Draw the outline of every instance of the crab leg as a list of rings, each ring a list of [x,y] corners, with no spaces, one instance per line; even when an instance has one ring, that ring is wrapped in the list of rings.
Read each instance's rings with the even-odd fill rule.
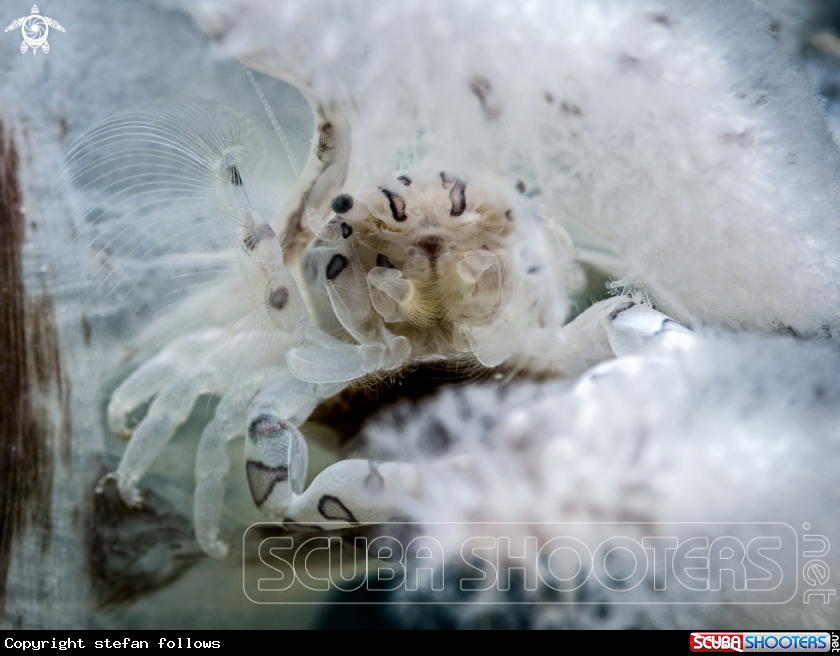
[[[667,316],[645,305],[633,302],[629,297],[615,297],[598,302],[579,315],[575,320],[562,327],[529,330],[520,342],[518,355],[546,360],[564,361],[573,356],[577,356],[590,360],[602,360],[636,354],[652,345],[680,347],[689,344],[694,338],[691,331]]]
[[[137,427],[122,457],[119,467],[113,476],[117,479],[119,491],[126,504],[136,506],[142,501],[136,484],[168,444],[177,429],[189,416],[198,397],[204,394],[222,393],[233,384],[240,372],[258,369],[271,360],[272,348],[267,342],[263,334],[257,331],[251,331],[224,338],[218,338],[214,348],[203,354],[199,361],[173,376],[158,392],[147,414]],[[145,375],[144,369],[151,365],[151,376],[156,373],[157,365],[150,363],[137,372],[137,380],[142,380]]]
[[[410,346],[405,338],[391,335],[385,344],[373,343],[355,345],[335,339],[326,333],[311,326],[306,326],[305,339],[301,345],[290,349],[286,356],[287,365],[294,376],[302,380],[325,384],[334,382],[349,381],[384,368],[392,368],[403,362],[410,352]]]
[[[108,427],[117,436],[129,437],[134,431],[128,427],[128,416],[138,407],[153,397],[175,377],[186,369],[221,338],[223,332],[219,329],[210,329],[183,337],[169,344],[157,355],[132,373],[115,391],[111,397],[108,407]]]
[[[115,475],[120,493],[126,504],[132,506],[141,506],[142,499],[137,488],[137,483],[166,447],[179,425],[187,419],[197,398],[201,395],[214,391],[222,385],[221,372],[204,369],[191,368],[177,376],[162,389],[153,402],[147,415],[138,426],[124,453]]]
[[[422,480],[417,466],[409,463],[387,462],[359,459],[340,461],[326,469],[314,480],[303,494],[294,494],[288,507],[281,513],[266,513],[285,523],[293,522],[330,529],[342,528],[362,523],[391,521],[398,517],[410,516],[422,493]]]
[[[280,512],[288,505],[293,491],[300,492],[305,482],[307,466],[307,446],[296,426],[305,420],[319,400],[338,392],[344,385],[317,385],[296,379],[286,368],[275,367],[263,370],[239,383],[225,394],[217,408],[214,419],[204,428],[199,445],[196,464],[196,488],[194,502],[194,517],[196,537],[203,550],[213,557],[224,557],[229,549],[218,537],[226,481],[230,466],[226,443],[246,433],[245,451],[246,470],[253,498],[257,506],[265,512]]]
[[[230,468],[227,446],[228,442],[242,435],[245,430],[245,414],[248,402],[264,384],[278,373],[279,368],[266,368],[240,381],[223,396],[216,409],[214,417],[205,427],[202,433],[197,453],[195,473],[196,485],[194,500],[194,518],[196,538],[204,551],[215,558],[227,555],[227,546],[217,538],[227,476]]]

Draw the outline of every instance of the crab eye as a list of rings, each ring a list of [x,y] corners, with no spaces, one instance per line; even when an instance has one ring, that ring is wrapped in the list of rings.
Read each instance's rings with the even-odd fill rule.
[[[391,213],[395,221],[400,222],[404,222],[407,218],[406,211],[406,202],[402,197],[386,189],[382,189],[382,194],[388,199]]]
[[[333,211],[337,214],[343,214],[348,212],[354,207],[354,199],[352,195],[348,194],[342,194],[333,198],[331,205]]]
[[[411,178],[406,175],[402,175],[397,178],[397,180],[401,182],[406,187],[410,186],[412,182]]]

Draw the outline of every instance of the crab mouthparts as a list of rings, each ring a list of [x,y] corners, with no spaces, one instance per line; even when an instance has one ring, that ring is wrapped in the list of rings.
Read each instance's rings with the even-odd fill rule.
[[[417,246],[424,251],[431,261],[435,261],[444,252],[445,248],[443,239],[437,236],[425,236],[417,242]]]

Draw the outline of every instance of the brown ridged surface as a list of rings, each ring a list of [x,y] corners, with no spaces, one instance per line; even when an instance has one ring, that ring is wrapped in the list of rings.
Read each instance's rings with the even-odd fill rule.
[[[5,607],[5,594],[12,549],[28,526],[40,526],[43,530],[42,550],[48,545],[53,463],[53,427],[48,425],[46,413],[38,411],[35,395],[52,389],[54,381],[59,381],[58,395],[65,400],[69,398],[68,390],[59,383],[62,379],[52,304],[47,298],[34,303],[28,308],[25,300],[22,254],[25,226],[18,175],[19,160],[14,143],[0,124],[0,268],[0,376],[0,614]]]
[[[484,369],[476,372],[474,367],[465,366],[461,369],[428,363],[403,370],[395,379],[381,380],[371,379],[368,383],[351,386],[334,396],[323,401],[309,417],[308,421],[328,426],[337,433],[341,444],[348,442],[358,433],[367,420],[388,406],[404,399],[418,400],[427,397],[442,387],[475,379],[488,378],[492,375],[493,370]]]

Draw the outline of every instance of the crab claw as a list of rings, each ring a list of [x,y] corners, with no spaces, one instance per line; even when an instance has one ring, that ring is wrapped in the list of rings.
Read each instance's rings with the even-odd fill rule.
[[[273,414],[261,412],[249,421],[248,434],[245,449],[247,477],[252,497],[258,509],[269,516],[282,515],[290,504],[293,493],[301,494],[304,486],[308,462],[308,450],[305,440],[296,427]]]

